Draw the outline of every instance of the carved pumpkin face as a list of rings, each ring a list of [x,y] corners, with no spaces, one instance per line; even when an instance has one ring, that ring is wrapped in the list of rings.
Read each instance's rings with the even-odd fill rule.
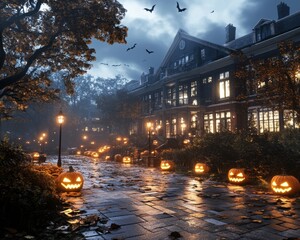
[[[236,184],[242,184],[246,182],[247,178],[246,174],[245,173],[244,169],[238,168],[233,168],[229,170],[228,174],[228,178],[229,182]]]
[[[282,175],[275,175],[271,180],[271,187],[274,193],[281,195],[290,195],[294,194],[299,190],[299,186],[300,184],[297,178],[293,177],[294,176]]]
[[[204,174],[208,172],[209,170],[209,168],[207,164],[203,163],[197,163],[196,162],[195,167],[194,169],[195,173],[200,174]]]
[[[84,180],[83,175],[79,172],[75,172],[73,168],[71,167],[70,166],[70,171],[61,173],[57,178],[57,188],[62,191],[69,192],[77,192],[81,190],[83,186]]]
[[[167,171],[169,170],[173,170],[171,169],[175,166],[174,165],[173,161],[167,160],[162,160],[160,164],[160,166],[161,170],[165,170]]]
[[[124,156],[122,161],[124,162],[122,163],[131,163],[131,157],[127,156]]]

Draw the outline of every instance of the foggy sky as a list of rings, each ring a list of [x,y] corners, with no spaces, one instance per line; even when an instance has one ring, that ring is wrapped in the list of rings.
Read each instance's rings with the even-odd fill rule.
[[[95,77],[112,78],[117,75],[121,75],[129,80],[139,80],[142,73],[147,73],[150,66],[157,70],[164,58],[178,30],[182,29],[192,36],[221,45],[225,43],[225,27],[229,24],[233,24],[236,28],[236,38],[240,37],[251,32],[253,28],[260,19],[278,20],[277,5],[281,2],[286,3],[290,8],[290,14],[300,11],[300,0],[229,0],[225,1],[221,0],[178,0],[181,8],[186,7],[186,11],[179,13],[176,8],[176,0],[118,0],[127,11],[121,25],[128,26],[128,31],[127,44],[115,44],[111,45],[97,41],[91,45],[96,49],[96,62],[93,62],[93,67],[88,73]],[[151,8],[155,3],[156,5],[152,13],[145,11],[144,8]],[[125,51],[135,43],[137,44],[133,50]],[[152,54],[148,54],[145,48],[155,52]]]

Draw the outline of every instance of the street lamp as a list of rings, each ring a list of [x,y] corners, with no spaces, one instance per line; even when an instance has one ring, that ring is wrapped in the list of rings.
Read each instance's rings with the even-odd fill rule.
[[[62,129],[62,125],[64,122],[65,117],[64,116],[61,110],[60,110],[57,116],[57,122],[59,125],[59,150],[58,157],[57,166],[60,167],[61,167],[62,164],[61,159],[61,139]]]
[[[148,130],[148,153],[149,151],[148,156],[151,157],[151,132],[152,124],[151,122],[147,122],[146,125],[146,126]]]

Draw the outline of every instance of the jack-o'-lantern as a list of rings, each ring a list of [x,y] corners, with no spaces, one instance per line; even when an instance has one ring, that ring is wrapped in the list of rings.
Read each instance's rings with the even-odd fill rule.
[[[125,163],[131,163],[131,157],[129,156],[124,156],[122,160],[124,164]]]
[[[205,174],[209,172],[209,166],[207,164],[203,163],[196,163],[194,169],[195,173],[200,174]]]
[[[94,158],[98,158],[99,157],[99,153],[98,152],[94,152],[94,150],[91,154],[92,157]]]
[[[121,162],[122,161],[122,157],[121,154],[117,154],[114,156],[114,160],[117,162]]]
[[[170,160],[162,160],[160,164],[160,166],[161,170],[168,171],[173,169],[174,167],[174,162]]]
[[[83,175],[79,172],[74,171],[73,167],[71,165],[69,168],[69,171],[65,172],[63,172],[56,178],[57,186],[58,190],[66,192],[78,192],[82,189],[84,181]]]
[[[271,180],[271,187],[274,193],[281,195],[292,195],[298,192],[300,187],[300,183],[299,183],[298,179],[293,176],[287,175],[275,175]]]
[[[228,174],[228,178],[229,182],[236,184],[244,184],[247,180],[247,176],[244,169],[240,168],[233,168],[229,170]]]
[[[81,151],[79,150],[77,150],[76,153],[76,155],[81,155]]]

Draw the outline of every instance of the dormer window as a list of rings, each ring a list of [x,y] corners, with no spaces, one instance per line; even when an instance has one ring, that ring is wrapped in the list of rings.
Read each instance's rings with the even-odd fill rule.
[[[269,37],[275,34],[274,23],[272,21],[264,19],[262,19],[255,27],[254,29],[255,33],[255,38],[257,42],[268,38]]]
[[[205,49],[201,49],[201,59],[204,60],[205,60],[205,54],[206,56],[205,52]]]

